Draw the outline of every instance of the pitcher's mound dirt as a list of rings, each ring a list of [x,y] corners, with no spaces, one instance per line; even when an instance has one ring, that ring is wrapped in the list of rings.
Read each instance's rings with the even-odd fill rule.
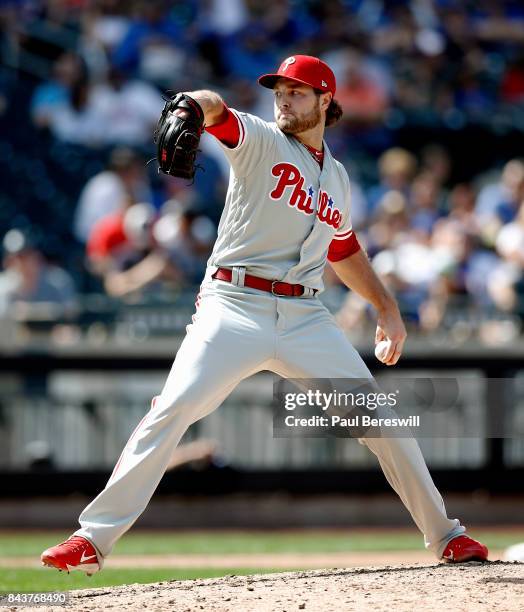
[[[191,612],[288,612],[303,610],[328,612],[373,610],[384,611],[398,610],[404,612],[416,611],[457,612],[515,612],[524,610],[524,564],[497,561],[489,563],[446,564],[417,566],[403,565],[343,569],[317,570],[241,577],[231,576],[215,579],[161,582],[147,585],[137,584],[119,587],[72,591],[68,610],[89,612],[111,610]],[[55,612],[65,608],[40,608],[40,612],[44,609]]]

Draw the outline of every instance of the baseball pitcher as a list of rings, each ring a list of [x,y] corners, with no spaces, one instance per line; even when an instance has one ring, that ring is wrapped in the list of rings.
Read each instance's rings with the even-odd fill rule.
[[[350,184],[345,168],[333,157],[324,139],[325,128],[335,124],[343,112],[335,100],[336,78],[329,66],[316,57],[295,55],[284,60],[276,73],[263,75],[258,82],[273,92],[275,121],[271,123],[228,107],[216,92],[200,91],[178,94],[167,102],[155,135],[160,169],[169,174],[193,179],[198,142],[204,129],[219,141],[230,164],[230,181],[217,238],[197,302],[197,309],[164,386],[129,439],[104,490],[80,513],[80,528],[66,541],[43,552],[42,563],[63,570],[81,570],[90,575],[100,569],[118,539],[131,527],[145,509],[171,459],[172,452],[190,425],[216,409],[240,381],[264,369],[286,378],[373,379],[364,362],[317,296],[323,290],[322,276],[327,260],[344,284],[372,304],[378,314],[375,343],[384,345],[379,357],[386,365],[395,366],[402,353],[406,332],[395,300],[376,276],[352,228],[350,210]],[[441,495],[434,485],[416,440],[408,437],[365,437],[360,439],[377,457],[387,479],[405,505],[425,539],[425,546],[439,559],[453,562],[487,559],[487,547],[467,536],[458,519],[448,519]]]

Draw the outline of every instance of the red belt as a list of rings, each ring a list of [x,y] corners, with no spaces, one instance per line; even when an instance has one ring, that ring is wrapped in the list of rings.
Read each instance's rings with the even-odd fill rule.
[[[303,285],[271,280],[246,274],[244,278],[244,286],[260,290],[269,292],[278,297],[298,297],[303,295],[305,289]],[[211,276],[214,279],[231,282],[233,274],[231,269],[220,268]]]

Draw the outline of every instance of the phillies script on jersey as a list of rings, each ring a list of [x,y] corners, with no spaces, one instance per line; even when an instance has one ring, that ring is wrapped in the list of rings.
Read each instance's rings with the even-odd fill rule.
[[[292,164],[287,162],[282,162],[274,165],[271,170],[272,175],[278,178],[277,184],[270,194],[271,200],[281,200],[284,194],[288,197],[287,204],[291,207],[296,207],[297,210],[307,215],[316,214],[320,222],[321,222],[338,229],[341,223],[342,217],[341,211],[335,206],[333,198],[325,191],[319,188],[318,197],[318,207],[313,205],[315,192],[312,185],[307,186],[307,192],[304,188],[305,179],[298,168]]]

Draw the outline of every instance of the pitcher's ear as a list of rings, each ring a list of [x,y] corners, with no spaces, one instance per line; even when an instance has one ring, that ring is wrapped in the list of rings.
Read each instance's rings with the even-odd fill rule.
[[[333,97],[330,91],[325,94],[322,94],[323,99],[322,102],[322,109],[327,111]]]

